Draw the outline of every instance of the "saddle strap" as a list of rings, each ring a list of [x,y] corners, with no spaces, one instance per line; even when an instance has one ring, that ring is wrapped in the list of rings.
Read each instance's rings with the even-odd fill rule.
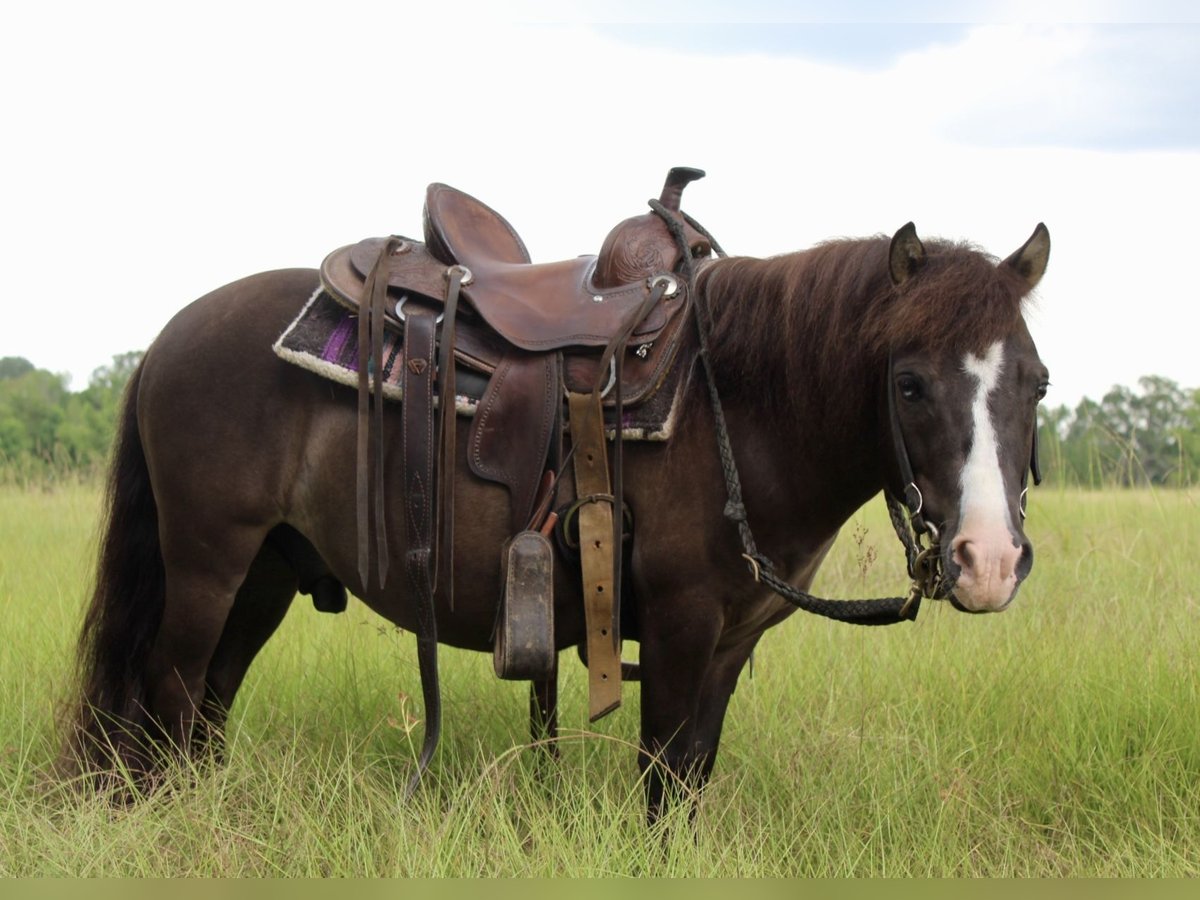
[[[358,572],[364,592],[370,588],[370,484],[373,473],[375,482],[375,534],[380,589],[386,581],[388,559],[383,497],[383,421],[384,399],[382,390],[383,364],[384,311],[387,293],[389,261],[401,241],[397,238],[389,238],[384,244],[364,284],[364,303],[358,318],[358,378],[356,486],[358,563]],[[371,411],[373,393],[374,416]]]
[[[598,408],[602,401],[602,377],[610,362],[614,363],[615,380],[614,431],[612,493],[614,506],[624,506],[623,449],[624,398],[623,391],[625,351],[633,331],[659,303],[671,286],[678,294],[678,284],[672,277],[659,275],[650,279],[645,297],[639,306],[624,320],[620,329],[611,339],[601,355],[599,370],[600,375],[591,393]],[[614,632],[619,630],[621,596],[623,581],[624,514],[612,514],[611,518],[614,552],[612,556],[614,593],[612,597]],[[618,663],[620,648],[619,634],[615,634]]]
[[[415,790],[435,750],[440,736],[441,710],[437,662],[437,632],[433,598],[433,551],[436,498],[434,480],[436,443],[434,424],[434,389],[436,338],[436,321],[433,313],[414,304],[408,312],[405,324],[401,452],[401,468],[404,474],[405,531],[406,545],[405,567],[415,611],[418,658],[425,711],[424,738],[415,773],[409,785],[409,793]],[[453,388],[443,402],[453,416]]]
[[[456,331],[457,308],[461,285],[470,280],[470,272],[461,266],[455,265],[446,271],[447,284],[442,331],[436,376],[440,389],[438,439],[441,450],[437,471],[438,487],[437,515],[441,521],[440,538],[438,542],[435,585],[440,585],[452,611],[454,604],[453,564],[454,542],[454,468],[457,443],[456,422],[456,396],[457,382],[454,348]]]
[[[571,393],[568,398],[577,497],[583,502],[578,513],[579,538],[584,598],[589,681],[589,720],[594,722],[618,708],[621,702],[621,675],[618,626],[615,614],[614,554],[620,550],[614,547],[613,497],[610,493],[602,411],[599,393]]]

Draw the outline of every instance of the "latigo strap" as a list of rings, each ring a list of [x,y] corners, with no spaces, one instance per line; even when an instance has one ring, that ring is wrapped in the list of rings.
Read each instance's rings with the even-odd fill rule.
[[[610,489],[600,397],[597,393],[572,393],[568,395],[571,436],[574,449],[574,467],[577,497],[584,502],[578,512],[579,536],[586,624],[589,678],[589,719],[595,721],[618,708],[621,702],[620,642],[615,614],[614,554],[620,550],[614,546],[613,499]]]

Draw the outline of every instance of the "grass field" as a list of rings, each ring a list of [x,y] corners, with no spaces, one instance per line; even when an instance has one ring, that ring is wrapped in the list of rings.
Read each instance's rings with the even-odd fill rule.
[[[590,730],[586,724],[583,670],[565,657],[562,760],[548,767],[526,749],[526,688],[494,679],[487,656],[444,650],[445,737],[427,783],[410,803],[400,799],[420,729],[410,730],[419,689],[413,641],[354,603],[344,616],[321,616],[301,597],[252,670],[231,718],[228,764],[183,774],[152,800],[120,809],[55,785],[45,774],[55,751],[54,710],[69,676],[76,626],[94,553],[99,490],[83,486],[0,491],[0,876],[77,875],[674,875],[703,876],[1200,875],[1200,493],[1036,491],[1027,528],[1038,553],[1033,573],[1010,612],[975,618],[929,603],[914,626],[862,630],[798,614],[766,636],[731,705],[714,781],[702,800],[694,830],[676,813],[662,834],[647,833],[633,749],[638,722],[636,686],[627,689],[625,707]],[[892,593],[903,588],[902,561],[879,500],[849,524],[816,584],[828,596]]]

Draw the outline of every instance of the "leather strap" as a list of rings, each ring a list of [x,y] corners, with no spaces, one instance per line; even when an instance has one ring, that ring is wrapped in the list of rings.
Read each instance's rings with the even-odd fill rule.
[[[384,329],[384,317],[390,261],[401,240],[393,236],[385,241],[364,283],[364,304],[358,312],[358,379],[356,487],[358,561],[358,574],[364,591],[370,588],[371,525],[370,520],[370,482],[375,475],[375,533],[380,589],[385,584],[388,561],[386,530],[383,514],[383,367],[382,352]],[[372,393],[375,413],[371,416]],[[372,446],[374,444],[374,465],[372,466]]]
[[[1042,484],[1042,473],[1040,463],[1039,440],[1039,423],[1037,413],[1035,408],[1033,431],[1032,447],[1030,464],[1028,472],[1032,474],[1035,486]]]
[[[425,711],[424,741],[409,791],[414,791],[436,748],[440,734],[441,708],[437,664],[437,632],[433,601],[433,553],[435,508],[434,461],[436,449],[434,423],[434,389],[436,338],[436,322],[433,313],[414,304],[405,309],[404,361],[401,450],[401,470],[404,474],[404,487],[406,547],[405,568],[411,597],[415,605],[418,658]],[[451,398],[448,402],[452,415],[454,402]]]
[[[589,720],[593,722],[618,708],[621,702],[620,643],[615,613],[614,554],[620,550],[614,547],[613,498],[610,492],[601,404],[599,393],[584,394],[571,392],[568,398],[577,497],[585,501],[578,511],[578,522],[586,624],[586,637],[589,679]]]
[[[438,430],[441,453],[438,469],[438,490],[437,515],[441,520],[440,538],[438,542],[435,584],[440,585],[452,610],[454,605],[453,562],[454,534],[454,482],[456,443],[456,364],[454,348],[458,299],[461,284],[470,278],[470,273],[462,267],[456,265],[447,270],[447,287],[436,377],[440,393]]]
[[[888,424],[893,446],[893,456],[900,478],[901,490],[897,495],[903,502],[908,511],[914,531],[918,534],[923,534],[929,531],[922,514],[923,501],[916,485],[914,473],[908,453],[900,422],[895,393],[895,375],[893,355],[889,350],[886,374],[886,393],[888,408]]]

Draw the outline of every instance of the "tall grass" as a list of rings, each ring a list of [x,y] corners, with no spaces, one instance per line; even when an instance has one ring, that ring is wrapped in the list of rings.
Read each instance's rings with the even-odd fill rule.
[[[527,748],[525,686],[495,680],[488,657],[444,649],[445,738],[427,782],[410,802],[401,799],[421,730],[413,640],[353,603],[341,617],[320,615],[301,597],[252,669],[230,721],[226,764],[197,764],[148,801],[120,807],[62,786],[46,775],[56,749],[53,712],[70,672],[75,631],[94,553],[99,491],[71,484],[44,491],[0,487],[0,826],[0,875],[1141,875],[1200,875],[1200,493],[1038,491],[1027,527],[1038,551],[1034,571],[1011,610],[1000,616],[969,616],[929,603],[915,625],[862,630],[798,614],[767,635],[731,703],[716,773],[691,827],[681,807],[653,834],[646,831],[634,753],[638,722],[636,685],[626,688],[626,706],[596,726],[587,727],[584,672],[564,654],[562,759],[550,765]],[[878,500],[850,522],[816,584],[829,595],[894,592],[903,586],[901,556]]]

